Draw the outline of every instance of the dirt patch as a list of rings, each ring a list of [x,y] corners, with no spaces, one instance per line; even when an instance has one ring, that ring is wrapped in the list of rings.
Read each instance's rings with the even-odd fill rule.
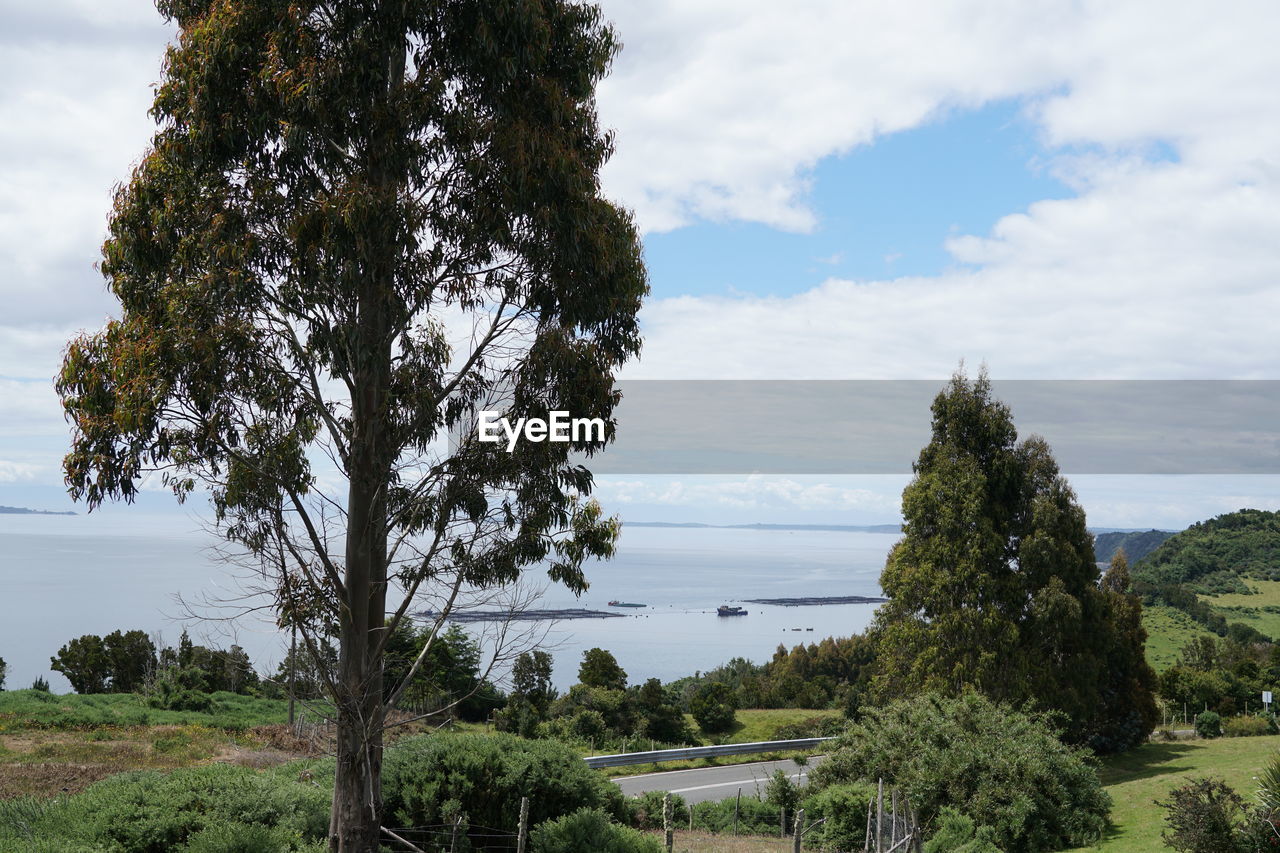
[[[0,764],[0,800],[11,799],[23,796],[53,796],[78,793],[97,781],[119,772],[119,768],[106,765],[90,765],[42,763],[25,764]]]

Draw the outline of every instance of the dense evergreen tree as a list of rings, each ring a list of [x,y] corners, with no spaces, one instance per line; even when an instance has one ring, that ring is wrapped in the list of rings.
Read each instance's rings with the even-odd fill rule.
[[[884,700],[931,691],[956,695],[970,688],[998,701],[1028,702],[1067,714],[1066,736],[1079,742],[1102,736],[1125,740],[1104,727],[1115,724],[1101,691],[1109,668],[1121,663],[1126,672],[1138,666],[1128,659],[1141,653],[1141,645],[1116,640],[1109,600],[1098,587],[1099,574],[1083,512],[1042,438],[1032,437],[1019,442],[1009,407],[994,398],[986,372],[973,381],[958,373],[933,402],[932,438],[914,465],[914,477],[903,493],[904,536],[889,555],[880,583],[889,600],[878,612],[875,691]],[[1139,697],[1128,704],[1143,706]]]
[[[57,655],[51,658],[51,669],[62,674],[67,678],[75,692],[83,694],[93,694],[106,692],[111,673],[110,659],[102,638],[96,635],[84,635],[70,641],[59,649]]]
[[[579,682],[589,687],[617,690],[625,690],[627,685],[627,675],[611,652],[600,648],[594,648],[584,651],[579,670]]]
[[[1142,623],[1142,602],[1133,591],[1127,558],[1123,549],[1114,554],[1100,584],[1107,613],[1107,634],[1100,638],[1105,657],[1099,688],[1101,705],[1090,739],[1090,745],[1098,752],[1119,751],[1142,743],[1160,718],[1155,699],[1157,677],[1145,658],[1146,631]]]
[[[733,691],[728,685],[720,682],[712,682],[702,686],[690,701],[691,712],[698,725],[703,731],[711,734],[724,733],[732,729],[736,721]]]

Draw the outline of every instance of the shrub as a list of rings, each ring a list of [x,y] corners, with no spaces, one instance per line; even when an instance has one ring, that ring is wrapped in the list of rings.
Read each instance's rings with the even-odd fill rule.
[[[884,778],[901,789],[926,825],[935,820],[944,806],[950,806],[992,829],[994,843],[1010,853],[1030,853],[1089,844],[1103,833],[1111,802],[1098,780],[1091,756],[1082,748],[1063,745],[1047,716],[1021,712],[971,693],[953,699],[927,694],[869,710],[837,741],[827,760],[813,771],[810,782],[818,787]]]
[[[515,831],[518,822],[520,799],[526,795],[530,801],[529,824],[534,825],[583,809],[602,809],[619,820],[626,816],[625,802],[618,787],[587,767],[575,751],[555,741],[523,739],[512,735],[501,734],[439,734],[406,738],[387,750],[383,773],[383,786],[387,816],[397,826],[424,826],[448,823],[460,809],[469,825]]]
[[[696,803],[693,807],[694,826],[715,833],[733,832],[735,825],[735,810],[737,815],[736,825],[739,833],[762,834],[774,834],[778,832],[781,814],[778,807],[755,798],[744,796],[739,800],[735,797],[713,802]]]
[[[977,825],[972,818],[949,807],[943,807],[938,815],[937,828],[932,837],[923,846],[924,853],[1002,853],[992,840],[994,833],[990,827]]]
[[[1167,846],[1183,853],[1227,853],[1241,849],[1239,842],[1240,819],[1243,802],[1241,796],[1219,779],[1199,778],[1172,790],[1169,801],[1156,803],[1168,811],[1165,817],[1167,830],[1161,835]]]
[[[663,813],[664,791],[649,791],[632,798],[628,803],[632,825],[639,829],[663,829]],[[676,826],[688,825],[689,809],[683,797],[673,793],[672,798],[673,822]]]
[[[766,788],[765,795],[765,801],[777,810],[785,809],[787,831],[793,824],[794,818],[800,799],[800,791],[785,770],[779,769],[773,773]]]
[[[26,839],[20,850],[36,849],[35,841],[49,841],[51,850],[107,849],[116,853],[165,853],[179,849],[208,832],[199,850],[253,853],[257,850],[292,851],[323,840],[328,829],[329,793],[294,780],[227,765],[211,765],[163,774],[152,772],[125,773],[105,779],[78,795],[44,804],[38,809],[21,807],[0,812],[0,850],[14,849],[3,844],[8,839]],[[213,847],[220,837],[229,837],[227,825],[261,827],[272,841],[271,847]]]
[[[587,850],[596,853],[661,853],[663,846],[659,841],[636,830],[613,823],[605,811],[590,809],[581,809],[568,815],[539,824],[531,831],[530,840],[533,853],[582,853]]]
[[[806,797],[801,804],[805,811],[806,824],[822,822],[805,837],[813,839],[815,832],[823,847],[839,850],[860,850],[865,837],[867,804],[875,797],[875,788],[868,783],[833,785]]]
[[[783,740],[822,737],[835,737],[842,733],[848,726],[847,720],[834,716],[813,716],[798,722],[779,725],[775,728],[772,739]]]
[[[1217,713],[1213,711],[1205,711],[1195,717],[1195,729],[1198,735],[1203,738],[1215,738],[1221,736],[1223,732],[1222,727],[1221,716]]]
[[[1261,736],[1274,733],[1274,724],[1269,718],[1254,716],[1239,716],[1226,719],[1222,726],[1222,731],[1225,736],[1230,737]]]
[[[711,682],[700,688],[690,701],[691,713],[701,729],[707,733],[722,733],[731,730],[736,722],[732,689],[722,682]]]

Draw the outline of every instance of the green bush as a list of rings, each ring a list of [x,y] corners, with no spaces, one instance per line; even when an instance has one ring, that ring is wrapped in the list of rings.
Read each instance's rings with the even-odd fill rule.
[[[35,806],[28,801],[0,810],[0,850],[34,850],[37,842],[62,850],[100,849],[118,853],[163,853],[185,849],[191,841],[206,845],[196,850],[253,853],[259,849],[276,851],[309,850],[328,833],[329,792],[279,775],[261,774],[247,768],[219,764],[164,773],[136,772],[116,775],[94,785],[81,794]],[[228,826],[257,826],[247,843],[256,843],[259,836],[271,839],[271,847],[210,846],[235,835]]]
[[[813,716],[798,722],[784,724],[777,726],[771,739],[782,740],[822,737],[835,737],[842,733],[848,725],[848,720],[835,716]]]
[[[581,809],[562,817],[539,824],[531,831],[530,840],[533,853],[623,853],[661,853],[663,846],[657,839],[630,828],[613,823],[605,811],[590,809]]]
[[[276,827],[269,827],[255,824],[235,823],[217,823],[209,826],[192,836],[189,842],[182,849],[183,853],[278,853],[284,851],[313,850],[317,853],[328,848],[322,840],[306,845],[296,832]]]
[[[702,686],[690,700],[690,711],[702,731],[711,734],[729,732],[736,722],[732,688],[722,682],[712,682]]]
[[[1168,811],[1165,817],[1167,828],[1162,837],[1167,846],[1182,853],[1229,853],[1242,849],[1240,834],[1243,800],[1236,792],[1219,779],[1199,778],[1172,790],[1169,801],[1156,803]]]
[[[619,787],[587,767],[575,751],[555,741],[523,739],[509,734],[435,734],[404,739],[387,750],[383,772],[383,791],[390,826],[423,826],[449,823],[455,814],[464,813],[468,825],[514,832],[518,824],[520,799],[527,796],[530,801],[530,826],[583,809],[601,809],[621,820],[628,814]]]
[[[663,813],[664,791],[649,791],[636,796],[627,802],[631,825],[639,829],[663,829]],[[689,817],[689,809],[684,798],[677,794],[672,794],[673,823],[677,826],[687,825]]]
[[[832,785],[804,798],[801,804],[805,811],[806,825],[821,821],[817,828],[806,835],[825,848],[840,850],[860,850],[865,837],[867,805],[875,796],[875,787],[865,783]]]
[[[739,800],[735,797],[713,802],[696,803],[692,808],[695,827],[714,833],[728,833],[733,831],[735,826],[735,807],[737,812],[736,826],[739,833],[758,834],[776,834],[779,830],[781,816],[779,807],[752,797],[744,796]]]
[[[811,773],[811,784],[818,788],[884,778],[903,791],[926,825],[936,820],[946,805],[993,829],[993,842],[1010,853],[1032,853],[1090,844],[1102,835],[1111,803],[1094,769],[1092,756],[1082,748],[1063,745],[1047,716],[1021,712],[971,693],[953,699],[927,694],[869,710],[837,741],[827,760]]]
[[[1213,711],[1205,711],[1195,717],[1195,729],[1198,735],[1203,738],[1213,738],[1220,737],[1223,733],[1221,716],[1217,713]]]
[[[940,811],[937,821],[937,828],[932,837],[923,846],[924,853],[1002,853],[992,840],[994,833],[989,826],[980,826],[970,817],[949,807],[945,807]]]
[[[1228,737],[1263,736],[1275,733],[1275,724],[1273,720],[1267,717],[1251,716],[1239,716],[1226,719],[1222,727],[1223,734]]]

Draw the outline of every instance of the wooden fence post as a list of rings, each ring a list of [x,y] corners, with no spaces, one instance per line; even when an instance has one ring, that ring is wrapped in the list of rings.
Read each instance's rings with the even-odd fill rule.
[[[525,853],[527,842],[528,829],[529,797],[521,797],[517,839],[517,853]]]
[[[804,809],[798,809],[795,814],[795,823],[793,837],[793,853],[801,853],[802,847]]]
[[[741,788],[738,788],[735,805],[733,824],[733,835],[737,836],[738,828],[739,813],[741,794]]]
[[[876,830],[876,853],[884,853],[883,838],[884,807],[883,786],[883,780],[881,777],[878,781]]]
[[[663,822],[665,837],[665,846],[667,853],[672,853],[674,840],[673,819],[673,807],[672,794],[668,792],[664,794],[663,807]]]

